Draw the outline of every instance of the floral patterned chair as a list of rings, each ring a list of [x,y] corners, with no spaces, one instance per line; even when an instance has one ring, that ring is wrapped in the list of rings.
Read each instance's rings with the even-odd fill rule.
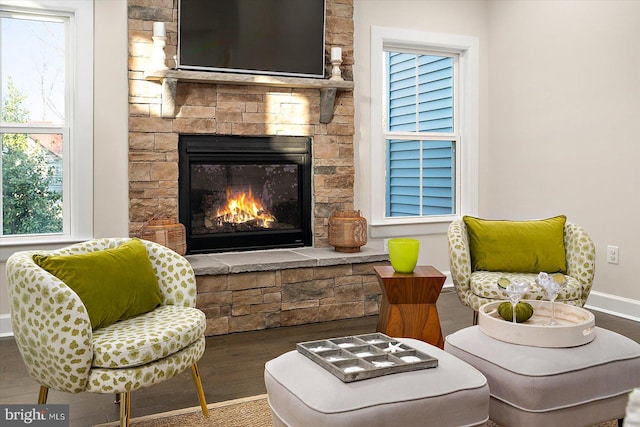
[[[33,261],[40,256],[73,255],[93,253],[117,248],[134,239],[97,239],[53,251],[24,251],[13,254],[7,261],[7,275],[12,325],[15,338],[25,364],[32,378],[40,384],[39,404],[46,404],[48,388],[72,393],[87,392],[117,394],[120,404],[120,426],[128,426],[130,415],[130,393],[170,379],[190,366],[203,414],[209,416],[196,362],[205,352],[205,315],[195,307],[196,293],[195,277],[191,266],[182,256],[159,244],[139,239],[144,246],[138,246],[138,253],[150,261],[149,276],[157,278],[158,303],[153,310],[102,327],[94,328],[87,309],[77,293],[65,283]]]
[[[506,290],[498,286],[497,282],[499,278],[505,277],[512,281],[533,283],[528,292],[524,295],[523,299],[538,300],[545,298],[544,290],[535,284],[537,273],[527,273],[473,270],[468,230],[464,221],[460,219],[452,222],[448,229],[448,237],[450,270],[456,293],[461,303],[473,309],[473,324],[477,324],[478,310],[483,304],[498,300],[508,300]],[[595,247],[592,240],[583,228],[567,221],[564,226],[564,243],[567,270],[565,276],[568,284],[561,290],[556,301],[577,306],[583,306],[586,302],[590,292],[594,276],[595,262]]]

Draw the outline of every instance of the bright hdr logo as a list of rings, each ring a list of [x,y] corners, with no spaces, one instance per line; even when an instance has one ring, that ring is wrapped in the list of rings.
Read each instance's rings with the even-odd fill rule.
[[[29,425],[41,427],[69,427],[69,405],[0,405],[0,426],[22,426]]]

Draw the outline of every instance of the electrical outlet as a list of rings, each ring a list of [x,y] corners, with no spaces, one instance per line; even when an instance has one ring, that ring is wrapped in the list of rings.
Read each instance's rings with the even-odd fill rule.
[[[607,262],[613,264],[618,264],[619,262],[619,248],[616,246],[608,245],[607,248]]]

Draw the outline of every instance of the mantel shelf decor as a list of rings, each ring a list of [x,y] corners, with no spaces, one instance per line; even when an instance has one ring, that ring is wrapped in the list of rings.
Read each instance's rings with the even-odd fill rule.
[[[291,77],[272,76],[214,72],[165,69],[158,69],[145,72],[145,79],[151,81],[160,81],[162,85],[162,108],[161,113],[162,117],[169,118],[175,117],[175,102],[177,82],[209,83],[217,84],[252,85],[261,86],[315,89],[319,89],[321,97],[320,104],[320,123],[328,123],[332,120],[336,94],[338,90],[351,91],[354,87],[353,81]]]

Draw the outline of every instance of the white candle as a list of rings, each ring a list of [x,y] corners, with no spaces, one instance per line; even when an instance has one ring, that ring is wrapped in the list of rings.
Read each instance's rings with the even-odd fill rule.
[[[166,37],[166,32],[165,23],[163,22],[154,22],[153,25],[153,36],[156,37]]]
[[[342,60],[342,49],[339,47],[332,47],[331,50],[331,61],[338,61]]]

